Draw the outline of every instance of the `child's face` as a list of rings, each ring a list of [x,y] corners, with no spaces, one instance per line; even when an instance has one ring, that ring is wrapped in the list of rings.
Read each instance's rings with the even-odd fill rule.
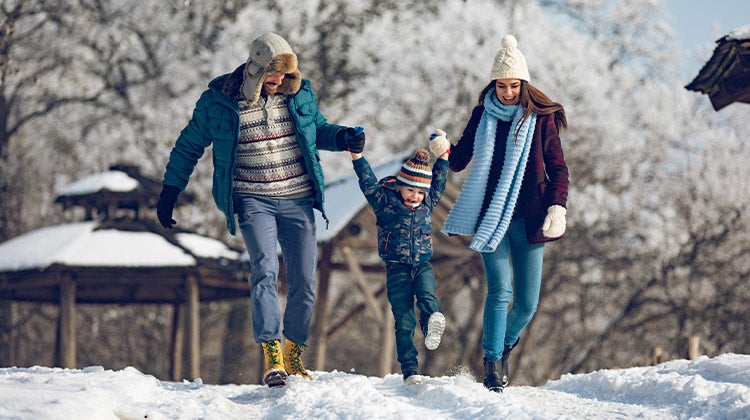
[[[400,192],[405,203],[408,207],[415,208],[419,206],[424,201],[425,193],[423,189],[407,186],[400,187]]]

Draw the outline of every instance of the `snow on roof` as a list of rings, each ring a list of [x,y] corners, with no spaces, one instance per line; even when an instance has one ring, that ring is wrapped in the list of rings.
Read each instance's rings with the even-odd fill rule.
[[[222,241],[190,233],[176,233],[177,241],[194,255],[191,255],[156,233],[124,231],[113,229],[98,229],[99,221],[87,221],[42,228],[12,239],[0,245],[0,272],[33,269],[43,270],[54,264],[84,267],[139,267],[192,266],[196,264],[195,256],[205,258],[226,258],[236,260],[248,259],[246,252],[241,254],[229,248]],[[358,185],[358,179],[352,170],[351,175],[342,176],[326,185],[326,210],[330,223],[328,227],[319,212],[315,212],[318,242],[328,241],[338,234],[367,203]],[[137,187],[138,182],[121,171],[109,171],[84,178],[63,188],[58,195],[82,195],[103,190],[116,191],[129,191]],[[402,164],[412,153],[406,151],[385,162],[373,166],[373,170],[379,178],[396,174]]]
[[[176,237],[179,243],[190,250],[194,255],[205,258],[212,258],[216,259],[225,258],[234,260],[239,259],[240,253],[227,247],[227,245],[219,240],[213,238],[207,237],[192,233],[177,233]]]
[[[330,222],[327,230],[326,223],[319,212],[315,212],[317,240],[319,242],[325,242],[330,240],[338,234],[367,203],[365,198],[359,187],[358,178],[352,169],[350,175],[346,175],[326,184],[325,197],[325,211]],[[405,160],[412,155],[413,150],[396,155],[392,159],[373,166],[374,173],[380,178],[396,174]]]
[[[741,40],[750,39],[750,24],[748,24],[733,30],[727,34],[727,40]]]
[[[61,188],[58,192],[57,196],[67,196],[91,194],[101,191],[124,192],[132,191],[137,188],[139,184],[137,180],[129,176],[125,172],[119,171],[107,171],[90,175]]]
[[[150,232],[137,232],[109,229],[95,230],[100,222],[91,221],[66,224],[38,229],[0,244],[0,271],[17,271],[29,269],[44,269],[54,264],[84,267],[137,267],[192,266],[196,264],[195,258],[181,249],[168,242],[163,236]],[[211,244],[210,249],[200,249],[195,255],[208,255],[217,253],[215,244]],[[186,241],[197,248],[206,244],[189,237]]]

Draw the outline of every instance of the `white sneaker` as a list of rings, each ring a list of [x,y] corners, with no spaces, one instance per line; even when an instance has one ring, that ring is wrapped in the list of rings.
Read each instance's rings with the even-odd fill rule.
[[[423,376],[418,374],[413,374],[415,375],[411,375],[405,379],[404,380],[404,384],[407,385],[415,385],[420,384],[422,383],[424,378]]]
[[[425,338],[425,345],[428,350],[435,350],[439,346],[443,332],[445,328],[446,322],[444,315],[440,312],[434,312],[430,317],[428,321],[427,334]]]

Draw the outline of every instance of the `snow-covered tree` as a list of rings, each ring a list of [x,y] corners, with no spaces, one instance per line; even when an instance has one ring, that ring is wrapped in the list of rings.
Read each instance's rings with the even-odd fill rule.
[[[571,179],[566,240],[548,246],[545,256],[543,294],[538,313],[514,354],[514,382],[537,384],[566,372],[645,363],[650,347],[660,346],[677,357],[685,335],[701,335],[705,352],[750,351],[743,322],[747,317],[749,250],[746,153],[742,138],[750,108],[735,104],[715,114],[705,99],[681,88],[687,81],[660,0],[493,0],[369,1],[365,0],[224,2],[216,0],[200,2],[69,1],[57,6],[47,2],[3,0],[0,78],[0,240],[62,218],[51,205],[55,187],[124,159],[139,163],[147,173],[160,177],[170,149],[198,97],[211,78],[231,71],[246,60],[249,41],[262,32],[275,31],[286,37],[299,56],[302,76],[311,80],[324,114],[334,123],[365,126],[367,137],[365,155],[375,163],[423,143],[434,128],[443,128],[456,141],[484,84],[503,35],[513,33],[527,58],[533,84],[565,106],[570,128],[562,136]],[[484,282],[479,265],[464,283],[446,286],[447,294],[439,297],[458,330],[448,330],[440,355],[428,362],[429,374],[440,374],[457,364],[481,365],[479,337]],[[228,239],[222,218],[211,203],[211,162],[200,163],[188,188],[199,197],[197,206],[179,211],[180,225]],[[348,155],[322,152],[325,172],[330,177],[352,174]],[[353,329],[341,335],[367,355],[366,341]],[[359,370],[367,371],[367,356],[356,361]],[[461,183],[462,174],[451,174],[451,180]]]

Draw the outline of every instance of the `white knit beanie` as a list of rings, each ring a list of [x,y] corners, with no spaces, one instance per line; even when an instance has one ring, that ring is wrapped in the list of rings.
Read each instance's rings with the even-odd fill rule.
[[[496,55],[493,67],[490,76],[490,80],[503,79],[519,79],[529,82],[530,78],[525,57],[517,47],[518,43],[516,39],[513,35],[506,35],[501,42],[501,48]]]
[[[279,89],[279,93],[294,93],[299,89],[300,79],[297,57],[285,39],[279,35],[269,32],[261,35],[254,39],[251,44],[248,59],[245,66],[242,88],[243,93],[246,99],[254,103],[259,98],[265,76],[270,73],[283,73],[288,75]]]

